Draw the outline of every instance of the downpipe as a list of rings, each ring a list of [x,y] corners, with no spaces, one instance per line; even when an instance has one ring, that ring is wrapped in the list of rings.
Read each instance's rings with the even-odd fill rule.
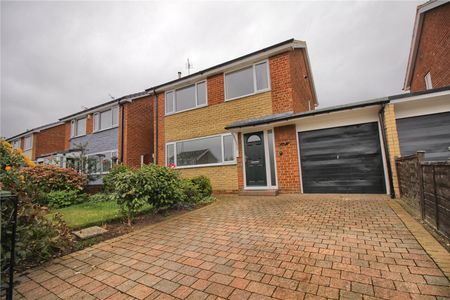
[[[392,165],[391,167],[389,148],[387,144],[386,137],[387,133],[385,125],[385,120],[384,115],[386,103],[383,103],[378,113],[378,117],[382,131],[382,138],[385,156],[388,172],[389,181],[390,195],[391,199],[395,199],[395,193],[393,185],[392,170]]]

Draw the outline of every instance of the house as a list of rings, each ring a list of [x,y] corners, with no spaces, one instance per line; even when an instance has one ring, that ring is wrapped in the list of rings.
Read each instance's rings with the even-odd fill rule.
[[[65,132],[64,151],[57,154],[64,156],[65,166],[71,166],[77,168],[81,156],[86,156],[89,163],[89,171],[97,177],[89,183],[93,185],[102,184],[102,176],[108,173],[112,165],[120,162],[133,167],[138,167],[153,161],[153,123],[152,119],[153,111],[153,106],[147,92],[140,92],[121,97],[64,117],[59,120],[64,123]]]
[[[450,48],[450,2],[433,0],[418,6],[414,26],[413,34],[405,79],[403,89],[413,92],[429,89],[443,87],[450,85]]]
[[[60,122],[57,122],[45,125],[23,132],[8,139],[15,149],[21,148],[28,157],[32,160],[39,161],[40,158],[52,153],[64,150],[64,136],[65,132],[64,127],[64,123]]]
[[[155,106],[154,126],[155,160],[158,164],[174,166],[184,176],[207,175],[211,180],[213,188],[216,192],[233,192],[260,187],[267,189],[281,189],[285,191],[299,191],[299,180],[291,174],[299,171],[293,164],[297,159],[297,146],[295,142],[295,126],[280,126],[262,129],[253,137],[236,134],[225,129],[228,124],[246,119],[276,114],[296,113],[314,110],[318,104],[305,41],[291,39],[283,42],[209,68],[193,74],[147,89],[153,95]],[[279,141],[285,141],[285,137],[294,138],[284,146],[279,145]],[[284,151],[284,156],[276,155],[280,151]],[[246,150],[243,155],[243,146]]]

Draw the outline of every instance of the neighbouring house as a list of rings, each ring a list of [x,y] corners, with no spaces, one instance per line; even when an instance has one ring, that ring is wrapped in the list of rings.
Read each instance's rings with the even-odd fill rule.
[[[300,183],[298,178],[297,147],[295,140],[295,126],[279,126],[261,129],[253,134],[235,134],[225,129],[228,124],[242,120],[276,114],[288,114],[314,110],[318,104],[305,41],[291,39],[280,43],[175,80],[147,89],[155,98],[155,115],[154,119],[155,137],[155,159],[158,164],[174,166],[183,176],[190,177],[198,175],[205,175],[209,177],[216,192],[234,192],[255,188],[276,189],[287,191],[299,191]],[[279,142],[284,141],[289,136],[289,142],[281,146]],[[281,150],[284,154],[278,155]]]
[[[67,116],[60,119],[64,124],[65,130],[64,150],[56,155],[64,156],[64,166],[78,167],[80,155],[86,156],[89,163],[89,170],[95,179],[91,181],[89,185],[97,185],[102,184],[102,176],[108,173],[113,164],[121,162],[130,166],[136,167],[152,162],[153,144],[153,124],[152,120],[153,106],[147,92],[140,92],[125,96]]]
[[[430,1],[418,6],[414,25],[413,34],[404,85],[403,89],[413,92],[429,89],[443,87],[450,85],[450,2],[446,1],[435,1]]]
[[[24,132],[9,138],[8,141],[10,141],[15,149],[21,148],[28,157],[33,160],[38,162],[42,162],[42,158],[52,153],[64,150],[64,139],[65,131],[63,122],[57,122],[45,125],[44,125]]]

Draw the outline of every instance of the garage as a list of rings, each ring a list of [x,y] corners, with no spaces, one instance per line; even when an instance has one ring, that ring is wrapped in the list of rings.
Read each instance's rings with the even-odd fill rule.
[[[450,154],[449,150],[450,144],[450,112],[449,112],[435,114],[397,119],[397,128],[399,139],[401,154],[403,156],[414,154],[419,150],[426,151],[425,156],[425,160],[444,161],[450,158]]]
[[[377,122],[361,124],[298,132],[303,193],[341,193],[382,194],[386,193],[383,163],[378,124]]]

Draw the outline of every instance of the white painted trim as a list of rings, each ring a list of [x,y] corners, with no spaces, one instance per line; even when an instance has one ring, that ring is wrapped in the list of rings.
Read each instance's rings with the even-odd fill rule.
[[[414,101],[402,102],[394,103],[395,113],[396,119],[400,119],[404,118],[420,116],[434,114],[439,113],[450,112],[450,94],[438,97],[434,99],[427,99],[423,101]]]
[[[196,82],[192,84],[181,86],[175,89],[169,90],[165,92],[164,106],[165,110],[165,116],[168,116],[188,111],[208,106],[208,83],[207,79],[205,79]],[[184,88],[191,87],[189,86],[194,86],[195,102],[195,107],[190,108],[182,110],[176,111],[176,91]],[[199,83],[205,83],[206,103],[204,104],[198,105],[198,102],[197,87]],[[174,111],[172,112],[166,112],[166,105],[167,93],[169,93],[172,92],[173,94],[173,107]]]
[[[296,133],[295,131],[296,137],[296,139],[298,151],[297,150],[299,169],[300,187],[300,191],[303,195],[304,191],[303,186],[302,168],[301,161],[300,146],[299,133],[296,127]]]
[[[270,72],[269,63],[268,59],[260,61],[259,61],[250,65],[245,66],[238,69],[232,69],[228,71],[223,73],[224,79],[224,102],[226,102],[254,95],[266,92],[271,91],[271,87]],[[227,98],[227,84],[226,75],[245,69],[251,67],[252,67],[253,81],[253,93],[246,94],[231,98]],[[264,63],[266,63],[266,68],[268,83],[268,87],[265,89],[257,90],[256,75],[256,70],[255,66]]]
[[[118,123],[113,125],[112,121],[113,123],[114,108],[117,108],[118,119],[119,121],[119,106],[116,105],[106,109],[93,113],[92,119],[93,117],[93,133],[96,133],[111,129],[116,128],[120,125]],[[111,125],[110,127],[103,128],[95,130],[95,116],[97,115],[99,119],[99,128],[101,127],[101,113],[108,112],[106,111],[111,111]]]
[[[274,158],[273,156],[274,161],[275,181],[275,185],[272,187],[277,187],[278,189],[278,178],[277,167],[277,163],[276,159],[277,155],[275,139],[275,132],[274,128],[267,130],[267,136],[269,130],[272,130],[272,136],[273,152]],[[269,164],[270,162],[270,156],[269,158]]]

